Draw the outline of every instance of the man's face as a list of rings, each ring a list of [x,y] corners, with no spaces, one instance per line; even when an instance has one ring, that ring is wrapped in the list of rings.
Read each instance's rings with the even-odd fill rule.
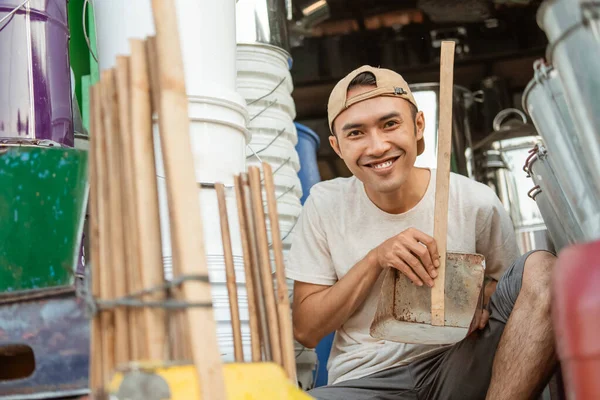
[[[343,159],[349,170],[371,190],[380,193],[388,193],[398,190],[406,181],[414,165],[417,155],[417,141],[422,138],[425,124],[422,111],[413,119],[410,103],[405,99],[384,96],[380,96],[356,103],[345,110],[335,119],[334,126],[336,137],[330,136],[330,144],[339,156]],[[356,87],[348,90],[348,97],[352,97],[372,89],[371,87]]]

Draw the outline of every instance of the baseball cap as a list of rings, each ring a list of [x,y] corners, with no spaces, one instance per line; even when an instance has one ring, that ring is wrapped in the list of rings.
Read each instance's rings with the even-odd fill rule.
[[[402,98],[408,101],[418,108],[417,104],[407,83],[401,75],[392,70],[364,65],[351,72],[336,84],[330,95],[328,103],[328,121],[330,129],[333,135],[333,123],[339,114],[352,105],[365,100],[380,96],[386,96]],[[376,87],[370,90],[349,98],[347,97],[348,87],[351,81],[357,76],[365,72],[369,72],[375,76],[376,83]],[[425,146],[423,138],[417,142],[417,155],[422,154]]]

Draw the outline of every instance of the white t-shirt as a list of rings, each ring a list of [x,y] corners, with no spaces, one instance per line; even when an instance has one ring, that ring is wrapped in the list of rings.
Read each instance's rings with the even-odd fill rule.
[[[318,183],[312,187],[295,230],[286,268],[287,277],[294,280],[321,285],[333,285],[372,249],[391,237],[411,227],[433,236],[433,226],[435,183],[435,170],[432,168],[430,181],[424,196],[416,206],[402,214],[389,214],[378,208],[367,196],[362,182],[355,177],[335,179]],[[486,274],[497,280],[519,255],[513,225],[501,202],[491,188],[461,175],[451,174],[449,200],[449,216],[447,245],[448,251],[484,254],[486,261]],[[441,346],[404,344],[372,338],[368,332],[375,312],[382,282],[385,274],[381,275],[366,300],[336,333],[328,364],[330,384],[361,377],[390,368],[409,363],[426,355],[440,350]]]

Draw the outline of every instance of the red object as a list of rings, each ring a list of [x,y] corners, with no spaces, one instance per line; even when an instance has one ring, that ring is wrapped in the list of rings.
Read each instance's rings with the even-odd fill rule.
[[[560,253],[553,281],[553,319],[556,335],[558,356],[561,363],[568,399],[600,399],[600,241],[590,243],[577,245],[563,249]]]

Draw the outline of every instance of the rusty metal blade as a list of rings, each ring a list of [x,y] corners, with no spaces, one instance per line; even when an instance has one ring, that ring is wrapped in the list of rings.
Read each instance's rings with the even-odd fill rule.
[[[386,273],[382,287],[377,309],[370,330],[371,337],[403,343],[428,344],[448,344],[455,343],[466,337],[477,308],[482,291],[484,278],[485,260],[482,255],[470,253],[447,253],[446,264],[445,299],[445,326],[431,326],[431,289],[427,287],[419,287],[415,285],[405,276],[394,269],[389,269]]]

